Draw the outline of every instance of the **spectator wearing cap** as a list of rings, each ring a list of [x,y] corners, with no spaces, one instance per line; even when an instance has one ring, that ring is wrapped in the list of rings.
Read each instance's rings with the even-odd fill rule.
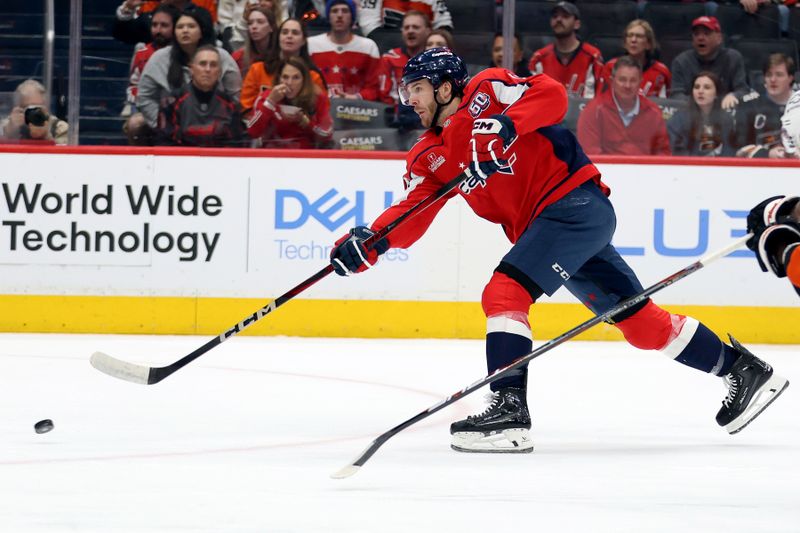
[[[665,64],[657,60],[658,44],[653,28],[647,21],[640,19],[635,19],[628,24],[623,34],[623,46],[629,56],[637,60],[642,66],[643,72],[641,90],[645,96],[652,97],[666,98],[669,94],[672,77],[670,70]],[[602,77],[603,83],[603,90],[607,89],[616,58],[609,61],[604,65]]]
[[[755,90],[743,97],[742,102],[736,109],[735,113],[737,137],[737,144],[741,147],[736,154],[741,157],[785,158],[785,149],[781,142],[781,119],[787,104],[793,93],[792,89],[795,71],[794,59],[782,53],[769,54],[763,68],[765,93],[761,94]]]
[[[367,36],[378,28],[393,29],[401,29],[404,19],[404,15],[411,10],[421,11],[431,22],[434,29],[444,29],[453,32],[453,21],[445,0],[363,0],[358,13],[358,22],[363,34]]]
[[[554,6],[551,12],[550,25],[555,37],[555,42],[535,51],[529,62],[529,70],[534,73],[544,73],[563,83],[570,95],[586,98],[593,98],[598,91],[603,63],[601,52],[593,46],[578,39],[577,32],[581,28],[580,11],[572,2],[561,1]]]
[[[395,106],[393,126],[409,129],[421,128],[420,120],[411,106],[404,106],[399,102],[398,89],[403,70],[408,60],[425,50],[426,41],[433,29],[430,19],[422,11],[410,10],[403,15],[401,34],[403,45],[388,51],[381,56],[379,75],[380,101]]]
[[[621,56],[616,62],[612,73],[610,89],[588,103],[578,119],[577,130],[578,140],[587,154],[637,155],[670,155],[669,139],[662,113],[658,106],[640,94],[640,86],[642,75],[641,64],[630,56]]]
[[[531,75],[531,71],[528,68],[527,63],[523,58],[523,52],[519,35],[514,33],[513,56],[513,70],[516,75],[522,77],[527,77]],[[495,34],[492,45],[492,58],[489,67],[503,67],[503,53],[504,39],[502,33],[499,32]]]
[[[379,99],[379,80],[380,54],[376,43],[370,39],[353,34],[353,25],[355,20],[356,8],[353,0],[327,0],[326,5],[326,15],[330,23],[331,29],[328,33],[314,36],[308,39],[309,56],[322,72],[331,98],[363,99],[375,101]]]
[[[692,49],[680,53],[672,62],[672,71],[673,79],[672,96],[689,98],[692,91],[692,81],[700,71],[712,71],[719,79],[722,93],[721,105],[724,110],[731,110],[744,95],[749,92],[743,58],[738,51],[724,47],[721,27],[716,17],[702,16],[692,21]]]

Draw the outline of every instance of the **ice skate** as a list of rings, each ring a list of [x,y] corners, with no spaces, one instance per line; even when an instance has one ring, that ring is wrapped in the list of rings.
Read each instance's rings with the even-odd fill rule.
[[[729,372],[723,379],[729,390],[716,417],[716,422],[731,434],[739,432],[751,422],[785,390],[789,384],[788,380],[775,374],[771,366],[753,355],[729,334],[732,346],[740,355],[731,368]]]
[[[526,390],[519,388],[505,388],[493,393],[490,405],[484,412],[453,423],[450,429],[452,436],[451,448],[460,452],[489,453],[528,453],[533,451],[533,444],[528,431],[531,427],[531,421],[526,401]]]

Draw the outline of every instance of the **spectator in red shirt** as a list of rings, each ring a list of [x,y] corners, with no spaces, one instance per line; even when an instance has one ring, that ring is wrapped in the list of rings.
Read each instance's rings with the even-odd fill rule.
[[[308,39],[308,50],[313,61],[322,71],[331,98],[363,99],[377,101],[379,97],[378,75],[379,71],[380,55],[377,44],[373,40],[353,34],[356,7],[353,0],[328,0],[326,4],[326,14],[331,26],[331,32],[314,36]]]
[[[577,134],[580,143],[587,154],[646,155],[670,155],[670,143],[661,109],[641,94],[639,89],[642,77],[641,66],[636,59],[629,56],[623,56],[617,59],[611,78],[611,90],[607,91],[588,103],[578,119]]]
[[[239,144],[242,135],[241,118],[236,101],[217,86],[222,75],[220,51],[214,45],[205,45],[198,48],[190,61],[191,82],[181,89],[174,92],[167,105],[161,111],[159,119],[159,133],[162,140],[161,144],[172,144],[186,146],[220,147]]]
[[[603,61],[601,52],[593,46],[578,39],[577,32],[581,26],[579,9],[572,2],[560,1],[552,8],[550,23],[555,38],[554,42],[534,52],[529,63],[529,70],[534,73],[544,73],[563,83],[569,94],[586,98],[594,98],[599,86]]]
[[[172,42],[174,26],[180,14],[177,8],[169,4],[162,4],[153,12],[151,22],[151,42],[140,46],[135,52],[132,59],[129,80],[129,84],[126,94],[127,104],[122,116],[128,116],[133,113],[138,91],[138,84],[145,66],[147,62],[156,50],[163,48]]]
[[[277,54],[277,43],[276,35],[277,23],[272,10],[255,5],[249,5],[245,8],[244,15],[247,21],[247,38],[243,47],[233,52],[232,56],[238,65],[243,79],[245,78],[252,64],[256,62],[268,60],[273,54]]]
[[[670,70],[665,64],[655,59],[655,54],[659,48],[654,31],[649,22],[641,19],[635,19],[628,24],[623,34],[623,45],[628,55],[639,61],[643,68],[641,91],[645,96],[665,98],[669,96],[672,77]],[[601,75],[603,90],[607,90],[614,64],[616,63],[616,57],[605,64]]]
[[[310,73],[305,61],[297,57],[288,57],[279,69],[278,84],[261,92],[255,103],[252,116],[247,125],[248,133],[252,138],[260,139],[263,147],[280,148],[314,148],[325,147],[329,142],[333,133],[329,99],[325,91],[321,90],[311,79]]]

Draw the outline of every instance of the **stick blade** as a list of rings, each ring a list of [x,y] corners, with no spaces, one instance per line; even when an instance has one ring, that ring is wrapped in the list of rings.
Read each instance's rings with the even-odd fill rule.
[[[360,470],[360,467],[352,464],[348,464],[348,465],[335,472],[330,475],[331,478],[336,479],[344,479],[352,476]]]
[[[128,362],[122,361],[102,352],[94,352],[90,358],[90,362],[93,367],[107,375],[129,382],[146,385],[150,383],[149,379],[151,367],[135,364]]]

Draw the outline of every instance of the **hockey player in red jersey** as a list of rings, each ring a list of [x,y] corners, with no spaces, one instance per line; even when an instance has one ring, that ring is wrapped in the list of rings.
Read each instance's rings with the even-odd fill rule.
[[[464,62],[446,48],[433,48],[413,57],[406,66],[399,91],[403,102],[413,106],[427,130],[407,155],[406,195],[378,217],[371,227],[356,227],[336,242],[330,257],[336,273],[346,276],[369,268],[390,248],[407,248],[423,235],[444,203],[458,193],[479,217],[501,225],[513,246],[499,263],[484,290],[481,303],[487,318],[486,354],[489,373],[506,366],[533,348],[528,312],[533,302],[563,286],[597,314],[644,290],[633,272],[610,243],[616,222],[607,187],[571,132],[559,125],[568,109],[565,87],[545,74],[522,78],[500,68],[488,68],[469,82]],[[659,350],[682,364],[725,378],[729,391],[717,416],[717,422],[732,434],[742,429],[788,386],[788,381],[774,374],[770,366],[754,356],[731,337],[731,347],[695,319],[667,312],[648,299],[613,318],[627,340],[638,348]],[[531,424],[526,398],[527,367],[491,383],[493,402],[484,412],[451,424],[452,448],[470,452],[529,452],[534,446],[528,434]],[[433,193],[463,171],[468,177],[455,191],[405,223],[367,250],[363,242],[394,218]]]

